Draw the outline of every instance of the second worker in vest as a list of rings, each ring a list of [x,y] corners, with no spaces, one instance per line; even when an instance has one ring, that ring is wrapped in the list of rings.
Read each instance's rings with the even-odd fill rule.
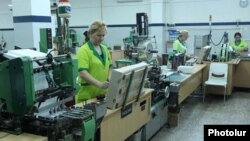
[[[248,45],[246,41],[241,40],[241,33],[237,32],[234,34],[234,38],[235,40],[231,42],[230,41],[230,46],[231,46],[235,49],[237,53],[246,52],[248,51]]]
[[[180,53],[185,54],[187,50],[187,47],[185,42],[188,38],[189,36],[188,31],[184,30],[182,31],[181,31],[177,39],[174,41],[173,46],[173,52],[176,53]]]

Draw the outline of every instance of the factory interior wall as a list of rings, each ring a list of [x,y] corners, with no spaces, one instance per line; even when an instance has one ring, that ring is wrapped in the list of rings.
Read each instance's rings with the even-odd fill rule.
[[[148,14],[149,22],[151,24],[161,23],[163,25],[157,26],[159,25],[150,25],[149,30],[151,36],[155,36],[157,45],[153,44],[161,53],[164,48],[165,40],[163,41],[163,35],[165,27],[164,27],[162,18],[163,12],[164,12],[162,8],[166,0],[143,0],[142,2],[138,2],[118,3],[117,0],[112,0],[104,1],[100,4],[100,0],[93,0],[97,2],[96,3],[92,2],[88,4],[83,1],[84,4],[71,3],[72,7],[75,7],[75,9],[78,9],[75,15],[74,13],[74,8],[72,11],[72,16],[70,20],[70,24],[72,28],[76,30],[75,25],[83,39],[82,33],[87,29],[80,26],[88,26],[95,20],[103,20],[108,26],[108,33],[105,39],[105,43],[112,47],[116,45],[120,45],[123,46],[123,38],[128,37],[132,26],[136,25],[136,13],[144,12]],[[88,16],[81,13],[92,13],[95,12],[96,17],[88,18]],[[100,11],[98,11],[94,11],[95,7],[99,7]],[[82,18],[82,22],[79,23],[80,14]],[[152,17],[151,13],[155,13],[157,15]],[[79,17],[76,19],[77,14]],[[95,4],[98,3],[99,1],[99,5]],[[97,13],[99,12],[99,16]]]
[[[80,2],[83,4],[78,4],[77,0],[73,2],[71,2],[72,8],[72,16],[70,19],[70,26],[78,32],[82,37],[83,40],[84,38],[82,34],[88,28],[84,28],[85,26],[89,26],[93,21],[98,20],[103,20],[108,26],[108,33],[106,37],[104,42],[111,47],[115,45],[119,45],[123,46],[123,38],[128,37],[132,26],[136,25],[136,13],[140,12],[144,12],[148,13],[150,8],[149,0],[144,1],[142,2],[122,3],[118,3],[117,0],[103,0],[101,4],[99,0],[92,0],[94,1],[89,3],[89,2],[85,0]]]
[[[174,29],[181,30],[188,30],[190,34],[190,38],[187,41],[188,53],[193,53],[194,45],[194,35],[204,35],[209,33],[209,25],[208,27],[209,19],[209,15],[212,15],[212,23],[217,23],[217,25],[212,25],[212,38],[216,44],[218,43],[222,36],[224,32],[228,32],[230,42],[233,38],[235,32],[242,32],[242,39],[247,40],[250,45],[250,27],[249,29],[250,21],[250,15],[248,14],[250,10],[250,6],[243,8],[240,7],[239,2],[241,0],[167,0],[166,9],[167,19],[167,23],[171,24],[175,24]],[[206,26],[202,26],[200,25],[206,23]],[[184,24],[186,26],[180,26]],[[219,47],[214,47],[217,48]]]
[[[10,11],[10,7],[9,9],[8,4],[11,4],[11,0],[2,0],[0,6],[0,29],[13,28],[13,24],[12,11]]]
[[[14,49],[14,43],[15,45],[14,40],[14,30],[12,29],[8,30],[0,30],[0,40],[2,40],[2,35],[4,38],[4,39],[6,42],[7,43],[5,49],[8,50]]]
[[[72,7],[72,11],[71,16],[69,20],[70,27],[71,26],[83,26],[90,25],[93,21],[97,19],[101,19],[101,11],[100,0],[71,0],[70,3]]]
[[[240,0],[167,0],[167,6],[166,11],[168,19],[170,23],[191,23],[208,22],[209,16],[210,15],[214,16],[213,17],[213,22],[224,22],[249,21],[250,16],[248,13],[250,9],[250,5],[246,8],[242,8],[238,5]]]
[[[2,35],[7,43],[6,48],[7,49],[13,49],[14,47],[14,37],[13,26],[13,22],[12,11],[11,13],[9,6],[8,8],[8,4],[11,4],[11,0],[2,0],[0,6],[0,42],[2,38]]]
[[[168,27],[163,26],[166,24],[175,24],[174,29],[181,30],[185,29],[189,31],[190,35],[189,39],[187,40],[188,52],[192,54],[194,42],[194,35],[204,35],[209,33],[209,15],[212,15],[212,22],[221,24],[219,25],[212,25],[212,38],[216,44],[221,38],[224,32],[229,32],[229,40],[233,40],[233,34],[237,31],[241,32],[244,40],[250,41],[250,30],[249,26],[250,16],[247,12],[250,12],[250,6],[242,9],[239,5],[239,0],[211,0],[207,1],[203,0],[143,0],[140,2],[136,2],[118,3],[117,0],[101,0],[90,0],[71,0],[70,2],[72,6],[72,15],[69,20],[71,28],[76,29],[78,34],[81,36],[80,44],[82,43],[83,37],[82,33],[87,29],[86,27],[91,24],[94,20],[101,19],[108,25],[108,33],[104,41],[110,46],[119,45],[123,45],[122,39],[128,36],[132,25],[135,25],[136,21],[136,13],[140,12],[144,12],[148,14],[150,26],[149,29],[151,35],[155,35],[157,40],[157,46],[160,53],[166,52],[165,43],[168,38]],[[13,33],[13,23],[12,14],[7,5],[11,3],[11,0],[2,0],[0,7],[0,35],[3,35],[7,43],[7,49],[12,48],[14,40]],[[205,23],[208,25],[200,26]],[[157,26],[154,24],[162,24]]]

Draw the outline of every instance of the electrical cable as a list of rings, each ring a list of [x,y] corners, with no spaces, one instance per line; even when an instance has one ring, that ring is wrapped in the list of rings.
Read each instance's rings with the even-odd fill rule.
[[[213,45],[216,46],[220,45],[222,42],[224,38],[224,33],[221,39],[218,44],[215,44],[213,40],[212,39],[212,34],[210,40]]]

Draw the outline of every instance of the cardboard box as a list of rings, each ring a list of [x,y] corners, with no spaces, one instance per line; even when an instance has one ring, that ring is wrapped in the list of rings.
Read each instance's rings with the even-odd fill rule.
[[[125,58],[124,57],[124,50],[113,50],[111,53],[113,64],[115,67],[115,61],[121,59]]]

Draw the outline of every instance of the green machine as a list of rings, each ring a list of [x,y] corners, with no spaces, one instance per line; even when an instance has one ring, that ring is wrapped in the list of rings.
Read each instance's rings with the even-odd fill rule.
[[[52,49],[52,35],[51,28],[40,28],[40,40],[39,44],[40,48],[40,51],[46,53],[48,52],[48,49]]]
[[[213,54],[212,55],[212,61],[222,62],[226,62],[230,61],[235,58],[237,57],[237,55],[236,51],[233,47],[229,45],[228,38],[228,33],[226,32],[225,31],[221,40],[221,43],[223,39],[224,39],[224,41],[221,45],[221,46],[217,53],[216,52]],[[221,44],[220,43],[218,44],[217,45]]]
[[[83,109],[83,107],[75,107],[71,103],[74,99],[75,91],[77,88],[76,80],[77,74],[77,60],[75,56],[71,54],[66,54],[53,57],[50,53],[47,54],[28,49],[23,49],[21,50],[9,50],[8,52],[0,54],[0,88],[2,92],[0,94],[0,129],[6,131],[17,134],[24,132],[47,136],[50,141],[93,141],[95,132],[95,122],[94,113],[89,110]]]
[[[54,43],[56,43],[57,44],[58,54],[66,54],[67,52],[71,52],[75,53],[75,49],[79,46],[79,37],[75,30],[69,28],[69,19],[71,16],[71,6],[68,0],[59,0],[59,2],[57,6],[56,14],[57,22],[56,36],[54,38]]]
[[[57,34],[53,37],[52,38],[51,28],[40,28],[40,51],[46,53],[47,53],[48,49],[53,49],[52,44],[54,44],[54,48],[58,51],[58,54],[66,54],[69,52],[75,53],[76,47],[80,46],[79,45],[79,41],[81,37],[74,29],[70,29],[69,26],[69,19],[71,15],[71,6],[68,0],[58,0],[58,3],[54,3],[53,5],[54,7],[52,11],[53,14],[56,14],[57,22],[57,27],[55,30],[55,34]],[[52,40],[53,38],[53,42]]]
[[[222,45],[218,55],[217,56],[217,61],[222,62],[226,62],[230,61],[236,57],[236,53],[234,49],[230,46],[229,47],[229,43],[226,43],[222,44]]]

